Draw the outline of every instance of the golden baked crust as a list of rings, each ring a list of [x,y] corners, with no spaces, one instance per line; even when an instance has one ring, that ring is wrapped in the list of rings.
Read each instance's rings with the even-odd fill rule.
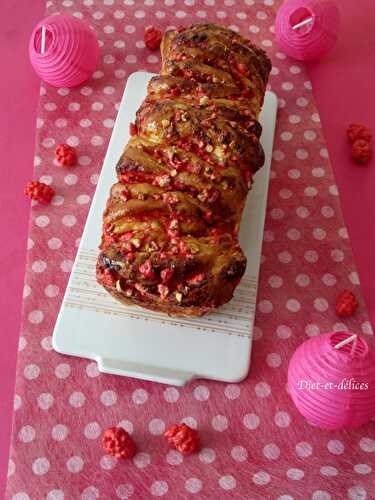
[[[247,193],[251,186],[253,174],[264,164],[264,153],[259,141],[261,130],[257,118],[262,105],[268,76],[271,66],[266,54],[247,40],[229,29],[211,24],[202,24],[187,29],[165,32],[161,48],[163,61],[161,75],[150,79],[147,96],[137,113],[133,134],[116,166],[118,181],[112,188],[104,215],[103,235],[97,265],[97,279],[116,299],[176,316],[199,316],[230,300],[245,270],[246,259],[239,245],[237,236]]]

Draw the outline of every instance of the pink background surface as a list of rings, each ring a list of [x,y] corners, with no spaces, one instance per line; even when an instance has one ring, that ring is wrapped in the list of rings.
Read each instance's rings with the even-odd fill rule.
[[[1,319],[3,344],[0,353],[0,492],[3,488],[7,457],[17,340],[18,338],[29,206],[22,193],[25,182],[31,177],[34,148],[35,118],[39,84],[29,65],[27,57],[27,41],[33,27],[43,14],[45,1],[8,1],[0,7],[2,23],[0,50],[4,77],[0,81],[0,103],[2,112],[0,124],[1,178],[0,184],[2,243],[0,251],[4,271],[0,283]],[[351,121],[362,121],[375,128],[374,109],[375,105],[371,92],[375,74],[372,55],[375,50],[375,35],[371,28],[371,19],[375,13],[375,6],[371,0],[362,0],[361,4],[348,0],[339,4],[342,14],[342,25],[340,43],[330,55],[319,63],[310,65],[309,69],[332,163],[340,191],[343,211],[348,226],[355,257],[362,282],[362,287],[371,319],[375,319],[375,269],[372,263],[372,250],[375,246],[375,231],[370,230],[374,219],[373,186],[375,182],[375,168],[355,168],[349,159],[344,133],[345,125]]]

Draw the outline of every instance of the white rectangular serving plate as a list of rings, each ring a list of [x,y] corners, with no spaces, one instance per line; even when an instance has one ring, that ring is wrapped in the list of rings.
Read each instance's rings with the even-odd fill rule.
[[[53,348],[59,353],[97,360],[99,371],[174,385],[183,385],[194,378],[206,378],[229,382],[240,381],[246,377],[249,368],[261,251],[277,105],[276,95],[267,91],[260,119],[263,129],[261,140],[266,156],[265,166],[255,175],[255,181],[243,214],[240,235],[240,243],[248,259],[246,272],[229,303],[202,318],[175,318],[135,306],[125,306],[115,300],[96,282],[95,266],[102,229],[102,216],[112,184],[116,181],[115,166],[129,138],[129,126],[146,94],[148,82],[153,75],[145,72],[135,72],[128,79],[101,173],[66,291],[53,333]]]

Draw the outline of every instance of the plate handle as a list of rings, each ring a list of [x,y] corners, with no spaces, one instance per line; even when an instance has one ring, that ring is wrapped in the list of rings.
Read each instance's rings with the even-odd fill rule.
[[[170,385],[181,386],[185,385],[196,377],[193,373],[164,368],[155,367],[141,364],[112,359],[102,358],[97,358],[98,368],[100,372],[124,376],[166,384]]]

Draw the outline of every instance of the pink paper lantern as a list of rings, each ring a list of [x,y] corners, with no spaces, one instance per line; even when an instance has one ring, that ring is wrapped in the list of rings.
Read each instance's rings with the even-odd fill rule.
[[[288,371],[288,388],[293,401],[300,412],[310,423],[319,427],[333,430],[356,427],[366,423],[375,415],[375,352],[371,350],[365,340],[358,336],[354,342],[344,343],[354,334],[347,332],[336,332],[324,334],[311,338],[299,346],[290,360]],[[338,349],[334,347],[339,344],[343,346]]]
[[[50,16],[38,23],[31,36],[29,47],[29,54],[32,66],[41,79],[56,87],[76,87],[91,77],[97,65],[99,57],[99,48],[97,39],[94,32],[85,23],[71,16],[59,15],[57,16]]]
[[[336,44],[339,27],[339,12],[336,6],[332,1],[326,0],[286,0],[278,11],[276,18],[275,29],[276,39],[281,50],[294,59],[305,61],[316,60],[320,58],[324,55]]]

